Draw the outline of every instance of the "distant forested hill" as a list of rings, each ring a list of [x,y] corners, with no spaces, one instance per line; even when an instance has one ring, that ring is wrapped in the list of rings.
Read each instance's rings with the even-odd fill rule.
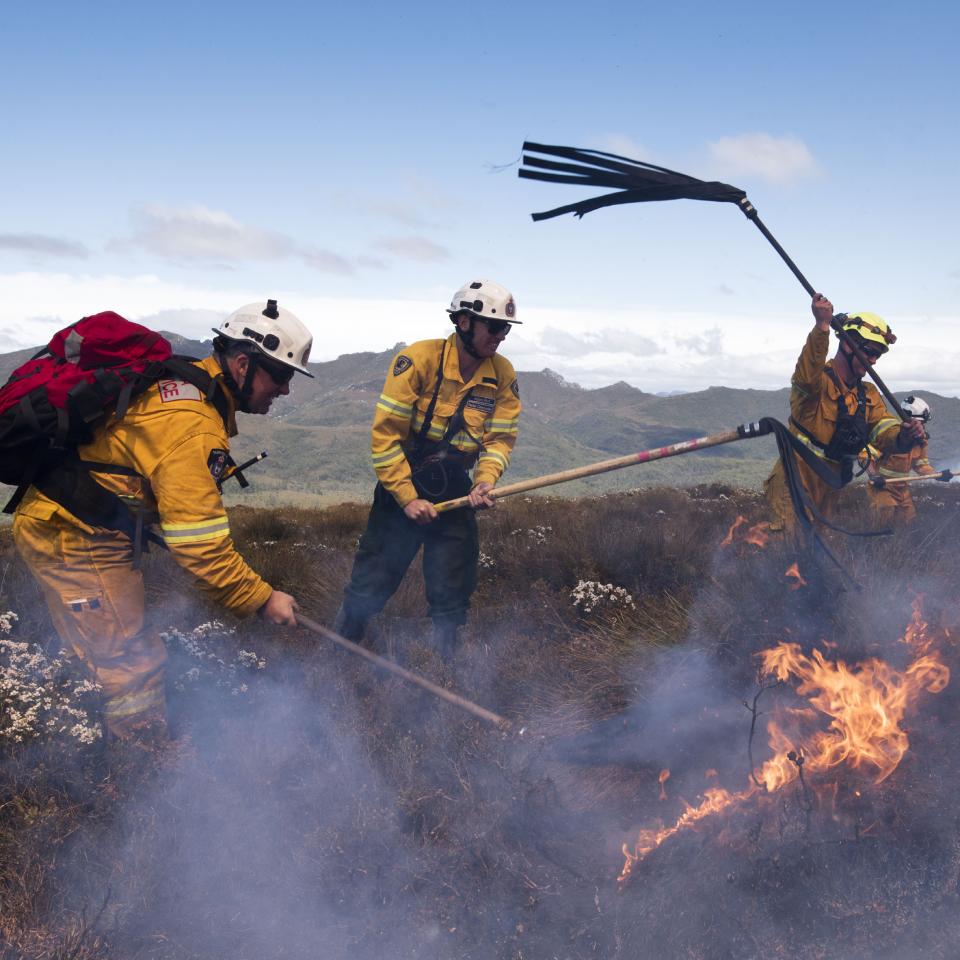
[[[789,392],[718,387],[666,397],[648,393],[622,382],[598,389],[583,389],[548,370],[518,373],[524,407],[518,444],[506,479],[517,480],[724,430],[765,415],[786,419]],[[310,364],[316,379],[296,378],[291,396],[278,401],[269,417],[241,416],[240,434],[232,444],[238,462],[265,448],[270,457],[250,472],[251,490],[241,495],[245,503],[296,502],[304,504],[367,497],[375,481],[368,455],[369,428],[375,403],[396,346],[379,353],[346,354],[332,361]],[[762,438],[645,465],[554,488],[553,494],[575,495],[649,485],[687,485],[715,481],[746,488],[759,488],[777,453],[772,438]],[[935,409],[930,453],[936,465],[953,466],[960,462],[960,399],[920,393]],[[209,344],[169,334],[177,352],[200,357],[208,354]],[[33,349],[0,355],[0,375],[2,379],[34,353]],[[785,384],[791,371],[784,370]]]

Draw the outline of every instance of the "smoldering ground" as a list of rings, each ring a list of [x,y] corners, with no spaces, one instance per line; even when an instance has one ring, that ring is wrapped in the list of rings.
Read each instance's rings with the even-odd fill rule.
[[[24,780],[22,755],[8,757],[0,822],[5,957],[137,958],[288,957],[806,957],[949,956],[956,924],[955,760],[950,755],[956,705],[952,687],[923,699],[908,717],[910,749],[895,772],[879,786],[861,771],[843,769],[830,796],[808,803],[797,783],[702,822],[654,849],[619,890],[620,848],[659,820],[669,824],[712,785],[744,788],[757,652],[787,638],[853,661],[877,654],[905,664],[900,638],[919,589],[927,616],[938,630],[956,630],[954,542],[960,511],[950,489],[933,492],[916,528],[892,542],[842,542],[836,548],[864,591],[839,590],[831,573],[796,591],[783,574],[789,560],[780,547],[716,549],[738,511],[760,520],[756,499],[718,489],[649,492],[574,503],[544,500],[505,504],[482,519],[483,568],[473,619],[452,672],[426,646],[420,578],[414,571],[378,625],[379,648],[526,726],[524,737],[509,737],[301,633],[243,623],[234,636],[208,630],[200,647],[215,659],[199,661],[173,639],[171,708],[180,743],[172,749],[87,756],[68,769],[48,758]],[[319,513],[233,512],[238,545],[273,583],[298,595],[309,614],[331,621],[364,511],[349,506]],[[148,578],[166,619],[185,635],[212,615],[161,558],[151,558]],[[624,587],[633,602],[574,607],[570,593],[579,581]],[[13,565],[4,588],[10,606],[32,589]],[[764,692],[762,710],[791,709],[791,689]],[[42,614],[35,611],[21,628],[43,633]],[[765,736],[754,739],[755,764],[766,760]],[[266,665],[236,663],[242,649]]]

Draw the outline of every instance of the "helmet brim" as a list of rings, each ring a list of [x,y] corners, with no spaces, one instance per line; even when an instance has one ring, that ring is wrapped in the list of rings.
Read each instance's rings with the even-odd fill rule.
[[[316,376],[303,366],[298,364],[283,360],[283,359],[265,351],[253,340],[247,337],[235,337],[216,328],[211,328],[212,332],[221,337],[232,342],[240,342],[247,343],[263,357],[299,372],[314,380]]]

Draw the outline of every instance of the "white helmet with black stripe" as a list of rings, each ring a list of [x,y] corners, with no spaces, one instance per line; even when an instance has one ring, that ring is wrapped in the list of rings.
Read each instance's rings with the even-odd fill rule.
[[[921,398],[911,395],[902,402],[901,407],[904,412],[911,418],[927,422],[932,418],[932,411],[928,403]]]
[[[481,279],[470,282],[461,287],[454,295],[447,311],[454,318],[459,314],[464,312],[481,319],[506,322],[510,324],[521,324],[516,318],[516,305],[513,295],[502,285],[494,281]]]
[[[214,332],[226,340],[248,342],[263,356],[311,377],[315,376],[306,368],[312,344],[312,335],[302,322],[290,311],[279,307],[276,300],[270,299],[243,306],[228,316]]]

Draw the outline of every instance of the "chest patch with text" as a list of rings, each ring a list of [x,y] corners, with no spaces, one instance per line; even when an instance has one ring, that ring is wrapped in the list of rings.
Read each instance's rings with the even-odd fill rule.
[[[492,413],[495,406],[495,399],[491,397],[471,396],[466,404],[466,408],[479,410],[485,413]]]

